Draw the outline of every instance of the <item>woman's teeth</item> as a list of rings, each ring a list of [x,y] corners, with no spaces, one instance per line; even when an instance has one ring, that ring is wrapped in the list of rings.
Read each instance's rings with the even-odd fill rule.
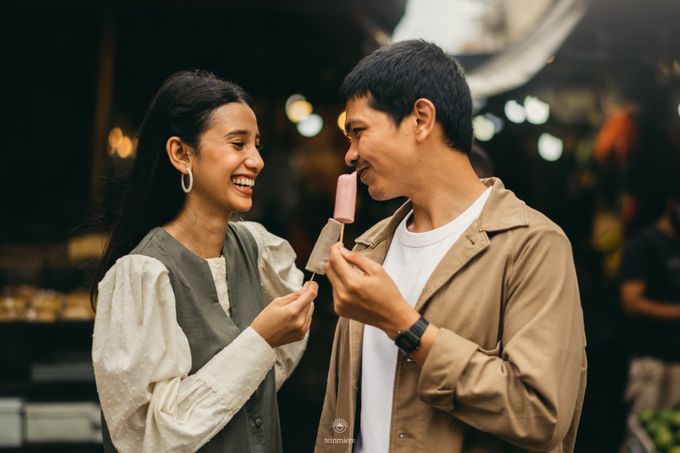
[[[232,178],[232,182],[236,185],[243,186],[251,188],[255,186],[255,181],[252,179],[244,177],[234,177],[236,178]]]

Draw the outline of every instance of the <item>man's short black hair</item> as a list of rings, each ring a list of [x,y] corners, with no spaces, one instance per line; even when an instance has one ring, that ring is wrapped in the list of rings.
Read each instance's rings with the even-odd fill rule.
[[[470,155],[472,144],[472,100],[462,67],[454,57],[446,53],[435,44],[421,40],[409,40],[392,44],[379,49],[362,59],[345,78],[340,90],[341,99],[345,102],[353,98],[367,96],[371,107],[384,112],[390,116],[397,126],[411,113],[416,99],[427,98],[436,106],[436,120],[442,125],[445,144]]]

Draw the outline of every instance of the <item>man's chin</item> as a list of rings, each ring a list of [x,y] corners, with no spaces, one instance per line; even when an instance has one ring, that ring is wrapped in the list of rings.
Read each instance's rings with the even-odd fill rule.
[[[394,195],[374,185],[375,186],[368,186],[368,191],[371,198],[377,201],[387,201],[398,197],[398,195]]]

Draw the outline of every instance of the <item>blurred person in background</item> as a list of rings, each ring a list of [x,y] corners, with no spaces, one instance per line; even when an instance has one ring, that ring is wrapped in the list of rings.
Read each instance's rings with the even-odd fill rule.
[[[182,451],[229,452],[280,452],[282,448],[276,393],[297,365],[305,348],[317,291],[316,283],[302,285],[303,273],[294,266],[295,254],[287,242],[253,222],[229,222],[230,214],[251,209],[254,183],[264,167],[257,121],[248,95],[239,86],[202,71],[176,73],[164,82],[151,103],[140,130],[137,150],[128,190],[95,279],[91,296],[96,307],[92,357],[102,410],[105,451],[136,452]]]
[[[472,101],[463,71],[458,62],[435,45],[422,41],[404,41],[379,49],[361,61],[344,80],[340,93],[346,101],[346,130],[351,142],[344,161],[355,168],[374,199],[386,200],[405,195],[409,200],[391,217],[379,222],[358,238],[354,252],[333,245],[326,273],[333,286],[334,309],[340,316],[336,330],[324,404],[315,451],[369,453],[437,451],[462,452],[573,451],[586,382],[585,334],[570,240],[558,226],[519,199],[496,178],[479,179],[470,160],[472,144]]]
[[[624,253],[620,270],[620,295],[624,311],[628,320],[628,340],[632,357],[630,362],[625,397],[632,414],[637,413],[644,409],[672,405],[680,401],[680,182],[677,178],[678,165],[669,165],[677,172],[665,178],[668,187],[666,195],[666,208],[662,216],[654,223],[641,231],[631,239]]]

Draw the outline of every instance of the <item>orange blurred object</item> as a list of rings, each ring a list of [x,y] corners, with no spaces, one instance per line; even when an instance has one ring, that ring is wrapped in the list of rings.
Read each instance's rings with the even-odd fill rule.
[[[636,142],[637,138],[637,128],[630,112],[624,108],[620,108],[615,110],[606,120],[601,129],[597,137],[595,147],[595,157],[600,161],[606,161],[611,155],[618,161],[625,161]]]

